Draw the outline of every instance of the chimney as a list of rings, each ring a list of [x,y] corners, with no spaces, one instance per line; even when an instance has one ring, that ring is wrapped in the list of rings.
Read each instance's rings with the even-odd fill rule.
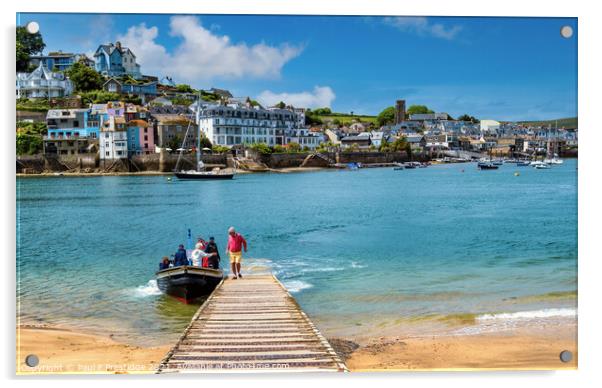
[[[405,120],[406,111],[405,108],[405,100],[398,100],[396,101],[395,112],[395,124],[398,124]]]
[[[118,40],[115,44],[115,47],[119,50],[121,50],[121,44]]]

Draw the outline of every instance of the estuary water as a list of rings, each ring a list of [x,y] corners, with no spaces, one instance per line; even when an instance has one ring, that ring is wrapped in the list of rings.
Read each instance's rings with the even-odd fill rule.
[[[162,344],[177,339],[198,306],[186,305],[160,294],[153,279],[161,256],[173,254],[179,243],[185,243],[188,227],[194,236],[215,237],[227,268],[224,250],[228,227],[233,225],[246,237],[250,248],[242,267],[249,272],[273,271],[327,336],[378,335],[403,324],[407,333],[508,329],[512,322],[575,318],[577,282],[577,160],[566,160],[564,164],[545,171],[510,164],[491,171],[478,171],[475,164],[438,165],[423,169],[396,171],[389,168],[281,174],[277,173],[237,175],[233,181],[199,182],[168,181],[164,176],[17,178],[17,272],[18,314],[22,323],[42,323],[82,328],[138,344]]]

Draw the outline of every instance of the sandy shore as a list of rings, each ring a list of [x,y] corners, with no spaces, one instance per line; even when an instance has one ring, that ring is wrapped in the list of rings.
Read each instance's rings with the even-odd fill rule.
[[[381,337],[367,339],[360,344],[338,339],[331,339],[331,343],[346,361],[347,366],[352,372],[365,371],[469,370],[479,369],[500,370],[532,370],[577,369],[577,349],[575,328],[563,327],[539,332],[521,331],[494,334],[410,337]],[[58,328],[24,326],[17,334],[17,374],[46,373],[153,373],[157,365],[170,349],[170,345],[146,348],[119,343],[109,338]],[[23,361],[28,354],[36,354],[41,362],[36,368],[30,368]],[[570,350],[574,356],[572,362],[564,363],[559,360],[559,353],[563,350]]]
[[[409,338],[397,337],[384,337],[376,338],[354,351],[346,361],[347,365],[351,371],[418,370],[466,370],[479,369],[502,370],[532,370],[577,369],[577,350],[575,328],[567,327],[539,333],[523,331],[514,331],[509,333],[434,337],[430,336]],[[573,352],[573,361],[566,363],[560,362],[559,355],[564,349]]]
[[[49,327],[22,327],[17,333],[17,374],[58,373],[153,373],[157,365],[169,351],[171,346],[144,348],[116,342],[107,337],[85,334],[69,330]],[[39,359],[39,365],[35,368],[28,367],[24,362],[26,355],[35,354]]]

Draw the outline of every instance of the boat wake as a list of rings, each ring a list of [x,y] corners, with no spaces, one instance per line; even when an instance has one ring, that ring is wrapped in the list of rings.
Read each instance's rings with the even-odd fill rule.
[[[145,285],[139,286],[135,289],[133,294],[137,297],[145,297],[152,296],[161,295],[161,291],[159,289],[157,285],[157,281],[153,279],[154,280],[149,280],[147,284]]]

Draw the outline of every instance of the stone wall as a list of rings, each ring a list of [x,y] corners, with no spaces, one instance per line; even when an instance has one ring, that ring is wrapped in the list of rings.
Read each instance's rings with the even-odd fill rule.
[[[52,157],[48,157],[40,154],[31,156],[18,156],[16,160],[16,173],[33,174],[47,172],[61,172],[65,171],[80,172],[143,172],[141,171],[167,172],[172,171],[176,166],[178,158],[178,154],[164,154],[162,159],[161,154],[139,155],[134,156],[129,160],[125,159],[121,160],[99,160],[98,155],[64,155]],[[226,166],[226,155],[207,155],[202,155],[202,161],[209,166],[213,165]],[[180,168],[191,169],[195,167],[196,160],[194,155],[187,155],[182,157]]]
[[[410,160],[405,152],[392,152],[388,153],[376,152],[341,152],[339,153],[323,153],[332,160],[338,163],[365,163],[363,164],[382,163],[405,162]],[[271,168],[282,168],[299,167],[310,153],[298,153],[290,154],[285,153],[279,154],[262,155],[258,156],[260,162],[264,163]],[[314,157],[307,162],[305,167],[327,167],[328,163],[323,158]],[[413,160],[422,160],[422,157],[413,157]]]

